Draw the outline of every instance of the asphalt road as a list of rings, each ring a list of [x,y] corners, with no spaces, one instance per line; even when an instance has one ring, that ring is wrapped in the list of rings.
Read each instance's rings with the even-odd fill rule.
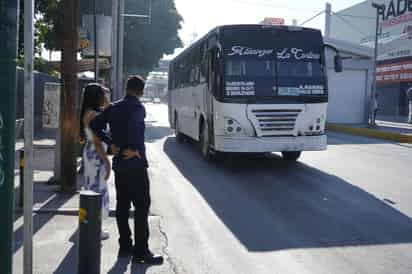
[[[161,217],[163,227],[167,234],[167,253],[174,273],[248,273],[412,273],[412,147],[378,140],[330,133],[328,150],[324,152],[305,152],[298,163],[287,163],[276,155],[264,158],[237,156],[218,164],[208,163],[202,159],[198,150],[193,144],[177,144],[168,124],[166,106],[159,104],[147,104],[148,117],[147,142],[152,182],[152,213]]]

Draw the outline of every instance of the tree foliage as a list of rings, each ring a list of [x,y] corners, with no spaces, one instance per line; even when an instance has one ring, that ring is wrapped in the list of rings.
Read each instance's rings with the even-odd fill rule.
[[[63,22],[62,18],[63,15],[61,9],[59,9],[62,1],[58,0],[35,0],[35,6],[34,35],[35,69],[41,72],[45,72],[51,74],[56,73],[50,67],[45,60],[41,58],[41,53],[43,48],[47,49],[56,50],[62,49],[58,45],[59,38],[62,37],[61,32]],[[19,30],[18,49],[18,64],[23,66],[24,50],[24,0],[20,0]]]
[[[152,70],[164,54],[168,54],[173,53],[174,49],[183,45],[178,35],[178,31],[181,27],[182,18],[176,9],[174,0],[152,0],[152,14],[151,25],[134,18],[125,18],[125,43],[124,56],[125,74],[139,73],[145,75]],[[64,11],[62,7],[64,0],[35,0],[35,51],[38,57],[44,47],[46,50],[60,51],[63,49],[64,32],[63,33],[64,20]],[[125,0],[126,13],[136,13],[143,14],[148,12],[147,4],[149,0],[142,1],[130,0]],[[21,11],[20,16],[19,43],[19,57],[24,58],[24,0],[20,0]],[[111,15],[111,0],[96,0],[99,15],[100,14]],[[92,1],[80,0],[80,14],[92,14]]]
[[[138,74],[147,75],[148,72],[152,71],[164,54],[169,54],[173,53],[175,49],[182,46],[182,42],[178,35],[178,31],[181,27],[183,19],[176,9],[174,0],[152,0],[152,15],[150,24],[136,18],[132,17],[125,19],[125,29],[124,56],[125,74]],[[142,1],[126,0],[126,8],[128,13],[133,13],[144,14],[148,12],[147,6],[142,3],[148,1]]]
[[[60,37],[62,37],[63,16],[62,8],[61,10],[62,1],[56,0],[36,0],[35,3],[35,53],[40,54],[43,47],[47,49],[55,50],[59,50],[63,47],[57,45]],[[19,56],[21,59],[24,55],[24,0],[20,0],[20,10],[21,10],[19,18]]]

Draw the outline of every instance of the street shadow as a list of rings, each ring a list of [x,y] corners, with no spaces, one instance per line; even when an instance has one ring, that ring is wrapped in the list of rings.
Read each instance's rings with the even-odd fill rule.
[[[130,258],[118,258],[116,262],[113,266],[108,272],[107,274],[122,274],[127,272],[129,264],[130,264]]]
[[[128,267],[130,263],[130,257],[129,259],[125,258],[119,258],[116,262],[114,266],[106,273],[109,274],[121,274],[128,273]],[[131,263],[130,274],[145,274],[150,267],[150,266],[141,264]]]
[[[412,220],[408,217],[376,197],[341,178],[300,162],[295,163],[284,161],[281,157],[274,155],[269,157],[241,156],[231,157],[223,162],[209,163],[203,160],[195,147],[189,144],[178,145],[174,137],[169,137],[164,144],[164,151],[184,177],[205,199],[218,217],[240,242],[250,251],[258,252],[291,249],[396,244],[412,242]]]
[[[53,273],[54,274],[59,274],[76,273],[77,271],[78,257],[77,258],[78,250],[78,229],[76,229],[74,233],[72,235],[69,240],[73,244],[63,260],[56,269]]]
[[[50,195],[47,203],[44,204],[39,210],[39,211],[43,210],[47,210],[52,208],[57,210],[70,200],[75,194],[68,194],[60,192],[55,193],[50,193]],[[33,236],[46,225],[56,214],[43,214],[39,213],[33,215]],[[14,232],[14,247],[13,252],[16,253],[23,245],[24,223]],[[15,221],[22,216],[22,212],[21,209],[15,213]],[[35,201],[40,196],[35,195]]]
[[[59,195],[59,193],[56,186],[52,186],[48,185],[45,183],[41,183],[35,182],[34,185],[33,203],[34,205],[39,204],[44,204],[45,202],[50,200],[58,195]],[[15,188],[14,187],[15,207],[14,221],[21,217],[23,213],[23,209],[21,205],[21,200],[24,199],[21,192],[20,183],[19,186]]]
[[[132,264],[131,269],[131,274],[143,274],[147,272],[147,271],[150,267],[150,266],[142,264]]]

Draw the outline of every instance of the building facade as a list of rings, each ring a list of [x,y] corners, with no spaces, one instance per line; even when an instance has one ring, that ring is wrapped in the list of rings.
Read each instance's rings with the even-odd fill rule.
[[[406,117],[408,113],[408,101],[406,95],[406,90],[412,86],[412,0],[367,0],[344,10],[332,14],[331,21],[331,30],[330,34],[331,38],[349,42],[364,46],[373,47],[374,43],[376,28],[376,20],[377,10],[372,7],[372,2],[383,4],[384,9],[379,10],[379,35],[377,77],[377,87],[379,106],[379,113],[383,115]]]

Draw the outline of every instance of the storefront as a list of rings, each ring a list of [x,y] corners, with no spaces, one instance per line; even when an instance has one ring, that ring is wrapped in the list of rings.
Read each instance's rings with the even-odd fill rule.
[[[412,86],[412,0],[376,0],[375,2],[384,5],[384,9],[381,9],[379,13],[380,24],[379,29],[380,33],[379,38],[377,76],[378,98],[381,115],[396,116],[406,116],[408,113],[408,103],[406,95],[406,90]],[[333,14],[331,22],[331,37],[341,40],[365,46],[373,47],[375,30],[376,10],[372,6],[372,1],[368,0],[344,10]]]

